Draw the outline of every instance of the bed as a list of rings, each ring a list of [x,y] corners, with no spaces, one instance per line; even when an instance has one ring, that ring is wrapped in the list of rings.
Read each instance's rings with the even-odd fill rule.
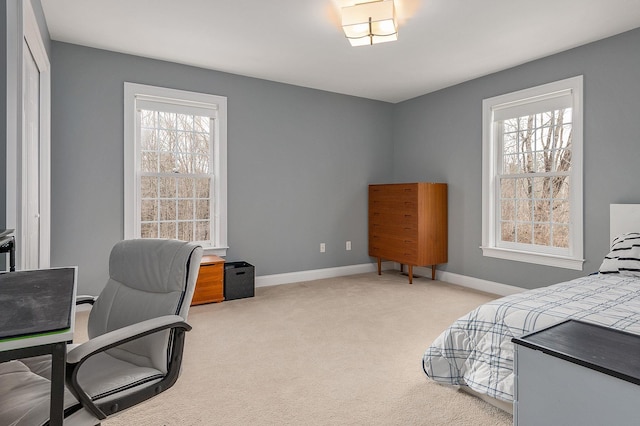
[[[597,273],[573,280],[504,297],[482,305],[456,321],[439,336],[428,348],[423,357],[423,369],[428,377],[442,384],[453,385],[477,395],[503,409],[510,411],[514,384],[512,338],[572,318],[640,334],[640,232],[640,205],[617,205],[611,205],[610,230],[612,245],[610,253],[605,257]]]

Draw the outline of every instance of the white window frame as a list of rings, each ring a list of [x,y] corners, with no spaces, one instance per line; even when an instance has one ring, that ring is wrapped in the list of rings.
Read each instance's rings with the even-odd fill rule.
[[[482,251],[484,256],[577,270],[582,270],[584,261],[583,256],[583,76],[574,77],[483,100],[483,165],[482,188]],[[572,99],[572,152],[570,176],[570,216],[569,247],[567,252],[561,255],[557,254],[557,249],[550,247],[549,250],[527,251],[515,248],[497,247],[499,229],[498,220],[498,175],[500,167],[501,149],[497,135],[496,112],[511,108],[519,110],[527,108],[535,103],[553,104],[558,95],[568,93]]]
[[[137,141],[137,127],[136,122],[138,103],[151,100],[155,102],[163,102],[176,105],[200,107],[215,109],[217,114],[216,125],[212,132],[215,132],[213,150],[213,174],[215,178],[213,182],[213,191],[214,195],[212,217],[215,225],[211,247],[204,247],[205,253],[225,256],[228,248],[227,241],[227,97],[126,82],[124,82],[124,89],[124,239],[140,238],[140,199],[137,167],[140,157],[140,147]]]

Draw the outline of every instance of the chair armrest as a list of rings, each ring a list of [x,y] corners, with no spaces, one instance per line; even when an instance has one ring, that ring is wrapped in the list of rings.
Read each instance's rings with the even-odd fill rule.
[[[76,296],[76,305],[87,304],[93,305],[97,299],[97,296],[85,295],[80,295]]]
[[[79,345],[71,350],[67,353],[67,364],[77,364],[82,362],[87,358],[92,355],[122,344],[166,329],[181,328],[187,331],[191,330],[191,326],[184,321],[183,318],[177,315],[169,315],[147,320],[114,330],[91,339]]]
[[[147,320],[124,327],[104,334],[96,337],[73,348],[67,354],[66,382],[69,389],[80,402],[97,417],[102,420],[106,418],[106,414],[96,406],[89,395],[82,389],[77,380],[77,376],[79,368],[88,358],[97,353],[103,352],[109,349],[154,333],[170,329],[176,329],[182,332],[190,331],[192,327],[185,322],[183,318],[177,315],[169,315]]]

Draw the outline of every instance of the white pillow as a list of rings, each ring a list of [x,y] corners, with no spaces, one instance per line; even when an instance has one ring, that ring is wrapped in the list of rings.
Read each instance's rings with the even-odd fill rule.
[[[636,232],[622,234],[616,237],[613,241],[611,247],[611,251],[604,259],[600,267],[599,272],[603,274],[619,274],[625,276],[633,276],[640,277],[640,233]]]

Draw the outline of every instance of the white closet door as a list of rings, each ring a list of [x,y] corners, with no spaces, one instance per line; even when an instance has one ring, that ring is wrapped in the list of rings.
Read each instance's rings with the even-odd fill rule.
[[[24,41],[23,88],[23,170],[22,179],[23,209],[23,229],[22,238],[23,250],[22,269],[36,269],[40,267],[40,159],[40,72],[32,53],[26,41]]]

